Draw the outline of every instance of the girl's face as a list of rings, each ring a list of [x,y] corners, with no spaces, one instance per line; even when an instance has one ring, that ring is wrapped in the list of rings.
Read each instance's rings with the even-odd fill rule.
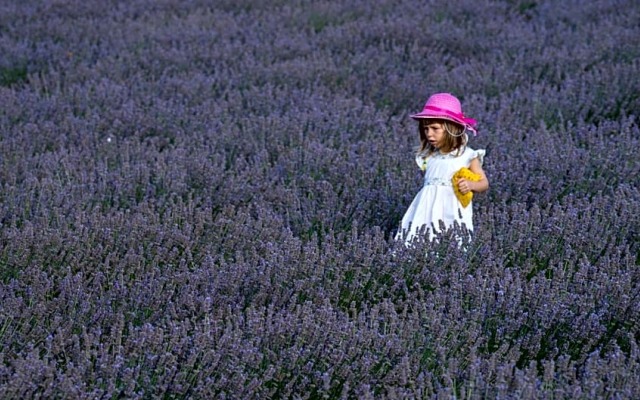
[[[443,124],[436,122],[426,122],[421,124],[421,127],[425,136],[430,144],[437,149],[441,148],[444,144],[446,132]]]

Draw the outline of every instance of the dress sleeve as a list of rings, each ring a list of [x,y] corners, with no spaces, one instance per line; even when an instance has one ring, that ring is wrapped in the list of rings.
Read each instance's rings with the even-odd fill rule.
[[[473,158],[478,158],[481,165],[483,165],[484,159],[486,152],[486,150],[482,149],[477,149],[479,150],[474,150],[471,155],[470,160],[475,159]]]
[[[415,160],[419,168],[423,171],[426,169],[426,158],[421,154],[417,154]]]

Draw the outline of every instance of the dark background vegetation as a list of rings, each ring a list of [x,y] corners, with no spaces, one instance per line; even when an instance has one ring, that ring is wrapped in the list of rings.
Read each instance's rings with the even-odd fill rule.
[[[7,398],[631,398],[640,396],[640,273],[639,214],[640,5],[634,0],[569,0],[331,1],[25,0],[0,2],[0,397]],[[406,248],[392,239],[402,215],[421,183],[412,155],[419,138],[409,114],[419,111],[429,94],[445,91],[460,97],[466,114],[479,120],[479,133],[470,146],[489,150],[484,165],[492,187],[474,200],[476,236],[462,251],[451,238]]]

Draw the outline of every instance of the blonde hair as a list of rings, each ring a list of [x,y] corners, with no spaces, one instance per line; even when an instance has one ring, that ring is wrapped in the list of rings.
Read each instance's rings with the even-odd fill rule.
[[[418,127],[420,139],[420,146],[417,150],[417,154],[429,156],[439,150],[444,153],[449,153],[457,150],[456,156],[459,156],[467,143],[467,135],[464,134],[465,128],[461,125],[448,120],[433,118],[421,118],[419,121]],[[437,149],[429,143],[424,130],[425,126],[432,123],[438,123],[442,125],[447,135],[445,135],[443,146],[439,149]]]

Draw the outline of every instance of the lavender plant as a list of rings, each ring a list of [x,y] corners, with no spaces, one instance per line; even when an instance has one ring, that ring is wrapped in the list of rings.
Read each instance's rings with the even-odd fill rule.
[[[429,2],[423,9],[407,1],[131,1],[28,1],[0,3],[0,398],[636,398],[640,393],[640,266],[638,165],[640,90],[638,75],[640,7],[634,1],[517,1],[505,0]],[[408,114],[420,108],[426,95],[440,90],[455,93],[481,126],[472,146],[489,149],[484,168],[493,183],[488,193],[474,197],[475,232],[461,248],[458,230],[442,236],[436,244],[419,241],[409,249],[393,238],[403,212],[422,182],[412,159],[418,136]]]

